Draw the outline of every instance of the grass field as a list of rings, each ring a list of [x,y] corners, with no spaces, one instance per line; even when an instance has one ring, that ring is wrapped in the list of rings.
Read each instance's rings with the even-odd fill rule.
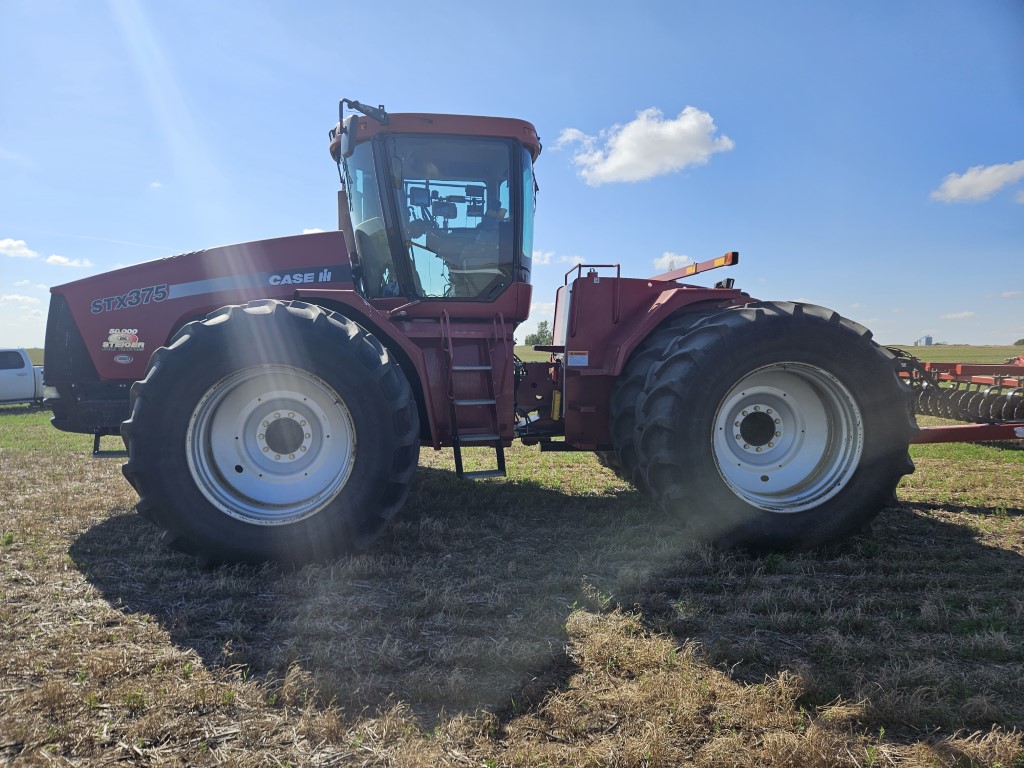
[[[43,365],[44,350],[41,348],[27,348],[26,351],[28,354],[33,365]]]
[[[895,345],[924,361],[931,362],[953,362],[991,364],[997,364],[1024,354],[1024,346],[996,346],[942,345],[920,346]]]
[[[901,485],[899,507],[885,511],[870,529],[843,545],[803,555],[753,557],[694,544],[666,517],[586,454],[541,454],[520,445],[510,451],[508,479],[473,483],[454,478],[449,453],[424,452],[409,502],[395,524],[368,553],[297,571],[237,567],[206,571],[162,546],[155,529],[132,512],[134,497],[115,460],[89,458],[90,438],[55,432],[39,408],[0,408],[0,761],[16,765],[231,765],[532,766],[549,765],[1024,766],[1024,451],[957,445],[914,447],[917,471]]]
[[[954,362],[996,364],[1002,363],[1009,358],[1024,354],[1024,347],[1005,345],[1001,346],[934,345],[926,347],[917,347],[910,345],[895,345],[923,361],[936,362]],[[523,361],[541,361],[549,359],[548,353],[536,352],[530,346],[516,346],[516,353]]]

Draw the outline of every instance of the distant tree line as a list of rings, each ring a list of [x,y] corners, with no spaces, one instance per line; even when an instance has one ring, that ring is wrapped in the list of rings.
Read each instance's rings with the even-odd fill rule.
[[[553,340],[552,331],[550,330],[548,321],[544,320],[538,323],[536,332],[526,336],[525,343],[530,346],[541,345],[551,345]]]

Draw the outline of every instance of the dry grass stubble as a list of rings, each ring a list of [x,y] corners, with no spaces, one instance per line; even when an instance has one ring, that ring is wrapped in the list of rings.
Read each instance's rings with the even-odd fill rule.
[[[919,456],[919,472],[903,492],[909,504],[883,515],[870,533],[841,548],[802,556],[754,558],[693,545],[666,519],[587,456],[541,456],[521,447],[512,452],[510,481],[468,484],[440,470],[448,457],[429,453],[402,518],[370,553],[296,571],[242,568],[199,571],[191,560],[163,549],[153,528],[130,512],[133,498],[114,461],[95,461],[65,448],[19,450],[0,438],[3,574],[0,756],[21,765],[126,760],[144,764],[617,765],[752,765],[1011,764],[1022,759],[1024,676],[1021,463],[989,448],[997,473],[972,481],[942,464],[957,458]],[[987,494],[1007,503],[997,508],[962,504]]]

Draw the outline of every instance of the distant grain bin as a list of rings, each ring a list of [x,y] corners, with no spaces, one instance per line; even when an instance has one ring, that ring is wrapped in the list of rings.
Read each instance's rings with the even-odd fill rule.
[[[931,346],[933,343],[933,338],[929,335],[925,335],[920,338],[914,342],[914,346]]]

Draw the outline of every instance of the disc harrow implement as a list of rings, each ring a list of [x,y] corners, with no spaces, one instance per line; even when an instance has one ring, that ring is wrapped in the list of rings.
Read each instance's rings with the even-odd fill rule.
[[[915,413],[974,424],[1006,427],[1009,440],[1024,437],[1024,355],[1011,359],[1002,364],[972,364],[945,362],[923,362],[902,350],[890,348],[898,360],[900,377],[912,388]],[[995,439],[980,436],[979,440]]]

